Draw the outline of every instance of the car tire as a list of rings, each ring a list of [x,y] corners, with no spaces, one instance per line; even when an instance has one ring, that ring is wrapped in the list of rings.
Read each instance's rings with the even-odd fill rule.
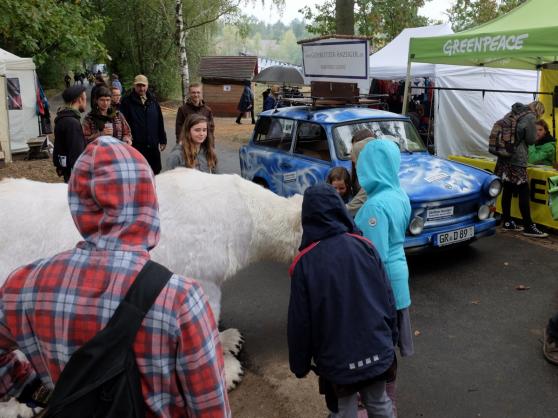
[[[268,184],[265,180],[260,178],[257,178],[253,180],[253,182],[261,186],[266,189],[269,189],[269,185]]]

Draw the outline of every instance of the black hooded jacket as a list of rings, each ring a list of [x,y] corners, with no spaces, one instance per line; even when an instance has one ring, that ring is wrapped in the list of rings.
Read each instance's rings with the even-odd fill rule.
[[[313,359],[319,375],[336,384],[351,384],[374,378],[385,372],[391,365],[394,359],[394,345],[397,340],[396,311],[393,293],[378,253],[366,239],[356,234],[356,228],[342,200],[333,187],[324,183],[306,189],[302,209],[303,234],[300,253],[294,261],[289,271],[292,279],[288,318],[288,338],[290,369],[298,378],[308,374]]]
[[[58,110],[55,120],[55,130],[54,128],[55,137],[53,153],[53,162],[59,173],[63,175],[65,182],[68,182],[72,169],[76,161],[86,147],[86,143],[81,124],[81,115],[77,110],[70,108],[62,108]]]

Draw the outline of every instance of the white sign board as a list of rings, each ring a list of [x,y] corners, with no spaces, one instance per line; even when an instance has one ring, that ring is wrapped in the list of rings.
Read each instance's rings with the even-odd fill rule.
[[[342,41],[337,41],[321,42],[302,44],[303,65],[305,77],[320,78],[339,78],[356,80],[368,78],[368,41],[364,40],[346,40]]]

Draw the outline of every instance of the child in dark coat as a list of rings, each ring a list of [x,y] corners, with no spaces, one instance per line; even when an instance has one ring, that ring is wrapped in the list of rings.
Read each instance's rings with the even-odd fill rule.
[[[356,228],[342,200],[334,188],[326,183],[306,189],[302,209],[303,236],[299,254],[295,259],[289,271],[292,279],[288,319],[288,337],[290,369],[299,378],[306,376],[312,368],[320,376],[320,392],[326,394],[326,402],[334,417],[356,418],[358,393],[370,417],[392,418],[393,414],[392,404],[385,392],[386,381],[394,365],[395,354],[394,345],[397,340],[396,310],[393,293],[379,256],[371,243],[356,233]]]

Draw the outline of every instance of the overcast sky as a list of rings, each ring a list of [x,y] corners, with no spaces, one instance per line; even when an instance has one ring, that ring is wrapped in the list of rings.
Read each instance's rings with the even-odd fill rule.
[[[282,16],[279,16],[277,9],[271,6],[262,7],[260,2],[257,0],[253,3],[250,3],[242,7],[244,12],[266,22],[271,23],[282,20],[285,24],[296,18],[303,18],[297,11],[306,5],[311,6],[317,4],[323,3],[323,0],[285,0],[285,7]],[[433,19],[440,19],[447,22],[447,17],[442,13],[454,2],[450,0],[432,0],[427,2],[426,6],[420,9],[419,13]],[[266,4],[272,3],[267,0]]]

